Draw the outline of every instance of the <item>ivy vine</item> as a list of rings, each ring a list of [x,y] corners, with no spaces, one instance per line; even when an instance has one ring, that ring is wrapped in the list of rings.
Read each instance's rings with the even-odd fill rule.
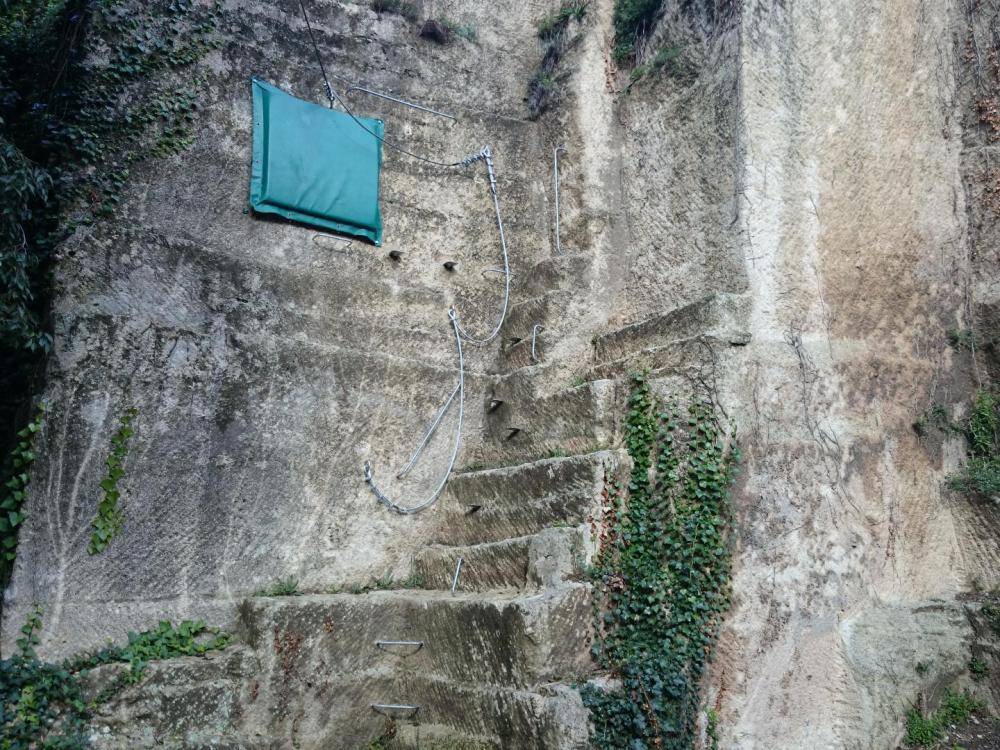
[[[196,75],[179,76],[216,44],[220,6],[196,5],[190,0],[4,0],[0,21],[0,363],[0,450],[16,442],[3,426],[19,420],[27,395],[37,388],[52,341],[48,321],[51,264],[55,247],[79,226],[113,213],[131,167],[142,158],[172,154],[189,145],[201,82]]]
[[[700,681],[724,614],[729,605],[730,553],[726,533],[730,515],[729,491],[739,459],[738,447],[721,431],[712,404],[700,400],[684,409],[653,396],[641,373],[634,373],[625,421],[625,443],[634,465],[626,490],[612,483],[605,510],[605,533],[593,572],[597,590],[596,637],[592,652],[599,666],[616,679],[618,687],[604,688],[591,683],[582,688],[584,702],[591,712],[594,747],[608,750],[657,748],[686,750],[693,745],[700,700]]]
[[[227,647],[229,636],[198,621],[184,621],[177,627],[164,620],[153,630],[129,634],[127,646],[108,646],[96,653],[77,656],[56,664],[39,660],[34,650],[42,624],[40,608],[30,612],[17,642],[18,654],[0,661],[0,749],[57,748],[61,750],[80,750],[90,747],[90,721],[95,708],[113,698],[126,686],[141,681],[148,662],[188,655],[198,655]],[[84,682],[89,670],[109,663],[126,663],[130,668],[96,696],[88,697]]]
[[[98,506],[97,513],[92,524],[93,530],[91,540],[88,546],[88,553],[94,555],[103,551],[120,532],[124,524],[124,515],[118,506],[121,493],[118,487],[119,480],[125,476],[123,464],[128,452],[128,441],[134,433],[132,422],[139,411],[132,407],[122,415],[119,421],[119,427],[111,438],[111,450],[106,460],[107,474],[99,485],[105,494]]]
[[[27,495],[27,488],[30,482],[29,469],[35,458],[34,445],[35,436],[41,429],[45,413],[45,406],[41,402],[37,408],[36,415],[28,425],[17,433],[18,441],[8,460],[7,479],[0,494],[0,556],[0,590],[6,587],[11,575],[16,554],[19,530],[25,518],[22,508]]]

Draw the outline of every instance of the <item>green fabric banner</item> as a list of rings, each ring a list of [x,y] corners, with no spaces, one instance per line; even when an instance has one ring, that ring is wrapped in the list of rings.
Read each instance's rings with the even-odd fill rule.
[[[255,212],[276,214],[291,220],[342,233],[367,238],[379,246],[382,239],[382,224],[379,201],[379,182],[381,162],[381,139],[385,134],[382,120],[359,118],[363,128],[350,115],[296,98],[267,83],[254,79],[253,84],[253,157],[251,177],[250,205]]]

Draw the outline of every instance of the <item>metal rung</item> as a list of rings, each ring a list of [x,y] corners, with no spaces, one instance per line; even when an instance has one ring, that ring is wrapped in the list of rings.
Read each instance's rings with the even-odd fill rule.
[[[377,712],[390,715],[390,712],[401,711],[411,711],[411,718],[419,711],[420,707],[419,705],[402,704],[389,704],[371,703],[371,708]]]
[[[492,399],[489,404],[488,411],[491,412],[496,411],[505,401],[497,399]]]
[[[381,648],[398,646],[403,647],[415,647],[416,651],[418,651],[423,647],[424,643],[423,641],[393,640],[377,640],[375,643],[377,647]]]
[[[508,427],[508,434],[506,439],[509,440],[513,439],[515,436],[521,432],[521,428],[515,427]]]
[[[392,250],[387,254],[392,260],[397,261],[401,260],[403,253],[399,250]]]
[[[312,239],[315,244],[322,247],[324,243],[317,241],[321,238],[330,240],[344,244],[348,246],[352,245],[352,240],[347,238],[332,235],[319,233],[321,234],[315,234]]]
[[[442,264],[447,271],[452,272],[455,270],[457,263],[454,261],[447,261]]]
[[[361,86],[355,85],[348,88],[345,92],[345,96],[355,91],[359,91],[374,96],[401,104],[422,111],[456,121],[458,119],[451,115],[389,95],[371,90]]]
[[[451,594],[454,595],[458,584],[459,576],[463,562],[463,557],[459,556],[458,558],[456,567],[451,587]]]

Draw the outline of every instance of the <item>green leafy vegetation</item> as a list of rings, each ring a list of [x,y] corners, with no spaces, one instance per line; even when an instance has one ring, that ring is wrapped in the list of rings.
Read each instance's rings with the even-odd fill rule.
[[[913,422],[912,427],[919,437],[926,437],[932,428],[936,428],[944,430],[951,427],[950,419],[946,407],[939,403],[934,403],[927,409]]]
[[[980,336],[973,329],[952,329],[948,331],[947,336],[949,345],[958,350],[972,351],[981,348]]]
[[[588,683],[582,691],[594,727],[593,746],[602,749],[658,747],[667,750],[688,750],[694,743],[701,677],[729,599],[730,553],[726,531],[730,513],[729,491],[740,456],[734,440],[725,440],[710,402],[698,401],[684,411],[653,396],[642,374],[634,374],[625,421],[625,443],[634,464],[626,491],[611,483],[604,515],[605,532],[593,573],[598,589],[597,636],[592,651],[599,665],[620,682],[620,689],[603,689]]]
[[[994,633],[1000,637],[1000,605],[992,604],[987,604],[982,607],[981,612],[986,619]]]
[[[419,13],[415,3],[404,0],[372,0],[371,5],[372,10],[378,13],[384,13],[398,15],[411,22],[416,22],[419,18]]]
[[[373,591],[401,589],[412,589],[423,588],[426,584],[424,577],[418,573],[414,573],[404,579],[395,579],[390,572],[386,572],[383,576],[373,579],[368,584],[355,584],[347,587],[346,592],[353,594],[361,594]]]
[[[615,34],[613,54],[615,60],[619,62],[634,59],[638,40],[649,32],[664,3],[664,0],[616,0],[613,18]]]
[[[172,154],[188,146],[201,80],[188,69],[214,44],[219,8],[183,0],[4,0],[0,21],[0,364],[0,450],[6,452],[17,440],[8,426],[24,421],[28,399],[43,375],[45,357],[52,344],[48,321],[51,269],[55,248],[79,226],[114,213],[131,167],[145,157]]]
[[[973,679],[981,679],[989,675],[990,671],[990,667],[986,661],[977,657],[970,658],[969,669]]]
[[[448,29],[449,33],[473,43],[477,42],[478,34],[474,26],[462,24],[450,18],[442,18],[440,21],[443,26]]]
[[[45,413],[45,405],[39,403],[35,416],[29,424],[17,433],[18,442],[8,459],[5,474],[8,477],[0,494],[0,561],[0,592],[5,588],[10,579],[16,555],[19,530],[25,518],[22,508],[27,496],[27,488],[30,482],[29,469],[35,459],[34,444],[35,436],[41,429]]]
[[[530,79],[528,84],[527,99],[530,119],[535,119],[544,112],[552,98],[559,90],[556,70],[567,46],[567,31],[571,21],[581,21],[585,16],[589,2],[563,2],[559,10],[542,19],[538,24],[538,35],[543,44],[543,52],[541,61]]]
[[[255,596],[264,597],[287,596],[300,595],[299,584],[297,579],[291,577],[286,579],[280,579],[267,588],[256,592]]]
[[[939,709],[925,718],[917,708],[913,708],[907,713],[906,732],[904,740],[905,744],[912,747],[932,747],[944,737],[945,729],[951,725],[960,725],[967,721],[975,711],[981,710],[982,706],[967,690],[963,692],[948,690]]]
[[[119,420],[119,427],[111,438],[111,451],[106,459],[107,475],[101,482],[100,486],[105,495],[98,506],[96,517],[92,523],[93,531],[87,552],[93,556],[103,551],[120,532],[124,524],[124,516],[117,504],[121,495],[118,485],[119,480],[124,477],[123,463],[128,453],[128,441],[134,433],[132,422],[139,411],[133,408],[125,412]]]
[[[718,724],[719,718],[717,712],[713,709],[707,710],[707,717],[706,736],[709,743],[708,750],[719,750]]]
[[[57,664],[39,660],[34,650],[41,627],[41,610],[37,609],[30,613],[17,641],[18,654],[0,662],[0,748],[49,748],[63,750],[79,750],[90,747],[88,723],[96,707],[113,698],[123,687],[140,681],[149,662],[186,655],[199,655],[226,647],[230,637],[200,622],[184,621],[176,628],[169,622],[161,622],[155,630],[128,634],[128,645],[107,647],[93,654],[77,656]],[[91,668],[110,663],[124,663],[129,665],[128,671],[93,698],[85,697],[84,679]]]
[[[966,429],[969,446],[968,461],[961,471],[951,476],[948,481],[952,487],[968,495],[991,498],[1000,496],[1000,409],[995,394],[984,389],[977,394]]]
[[[589,2],[569,2],[563,4],[559,10],[543,18],[538,24],[538,36],[544,40],[550,40],[563,33],[569,22],[574,20],[579,21],[584,19]]]

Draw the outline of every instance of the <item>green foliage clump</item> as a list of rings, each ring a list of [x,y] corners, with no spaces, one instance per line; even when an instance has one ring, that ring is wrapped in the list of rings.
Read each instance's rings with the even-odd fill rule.
[[[414,589],[423,588],[426,584],[424,577],[418,573],[414,573],[404,579],[397,579],[393,578],[391,571],[387,571],[382,577],[372,579],[368,584],[357,584],[350,586],[346,589],[347,593],[356,594],[361,594],[373,591],[401,589]]]
[[[615,45],[613,51],[614,59],[619,62],[633,58],[636,53],[636,43],[639,37],[648,32],[664,4],[664,0],[616,0],[614,10],[613,21],[615,33]]]
[[[125,684],[134,684],[142,680],[148,662],[185,656],[202,655],[210,651],[223,649],[229,644],[230,636],[206,625],[203,621],[183,620],[177,628],[170,621],[160,621],[156,629],[137,633],[129,632],[126,646],[110,646],[91,654],[75,658],[67,663],[67,667],[74,672],[112,663],[124,663],[130,666],[123,679]]]
[[[977,657],[970,658],[969,666],[969,670],[973,678],[978,680],[983,678],[990,674],[990,667],[986,661]]]
[[[300,594],[298,580],[292,577],[285,579],[280,579],[268,587],[257,592],[255,596],[265,597],[286,596],[291,596]]]
[[[79,223],[112,213],[130,165],[147,154],[166,155],[187,146],[199,80],[185,79],[185,86],[151,83],[154,74],[190,66],[210,48],[217,10],[196,9],[191,0],[151,3],[139,9],[120,0],[10,0],[4,5],[8,20],[0,26],[0,220],[0,332],[29,349],[47,349],[52,342],[42,325],[43,270],[53,247]],[[74,212],[74,220],[67,222],[67,212]]]
[[[21,629],[22,637],[17,640],[18,654],[0,662],[0,748],[49,748],[63,750],[83,750],[90,747],[88,723],[97,706],[111,699],[125,686],[141,681],[147,662],[184,655],[196,655],[223,648],[228,644],[230,637],[200,622],[183,621],[177,629],[170,622],[161,622],[156,630],[129,634],[128,645],[121,647],[109,647],[94,654],[74,657],[58,664],[39,660],[34,650],[41,627],[41,610],[36,608]],[[131,668],[92,700],[86,700],[82,683],[90,668],[109,663],[127,663]]]
[[[544,40],[549,40],[562,33],[571,20],[582,20],[586,13],[589,2],[574,1],[563,4],[559,10],[543,18],[538,24],[538,36]]]
[[[541,20],[538,25],[538,35],[543,43],[543,52],[541,61],[528,82],[527,99],[530,119],[536,119],[547,107],[549,102],[558,91],[556,70],[561,59],[567,43],[567,29],[571,20],[582,20],[586,14],[588,2],[573,1],[563,3],[559,10]]]
[[[29,469],[35,458],[34,445],[34,437],[41,429],[45,412],[45,405],[40,403],[37,408],[36,415],[28,425],[17,433],[18,441],[8,460],[7,472],[8,478],[4,484],[0,502],[0,591],[4,588],[9,581],[16,555],[19,529],[25,518],[22,508],[27,495],[27,487],[30,482]]]
[[[982,607],[981,611],[995,634],[1000,636],[1000,605],[992,604],[987,604]]]
[[[966,431],[969,444],[969,455],[967,463],[963,469],[949,478],[949,482],[952,487],[970,496],[979,496],[991,498],[1000,496],[1000,405],[993,393],[985,390],[978,393],[968,422]]]
[[[419,13],[415,4],[404,0],[371,0],[371,9],[378,13],[387,13],[401,16],[411,22],[416,22],[419,18]]]
[[[925,718],[916,707],[907,712],[906,732],[904,740],[906,745],[914,747],[932,747],[943,738],[946,727],[965,723],[975,711],[981,710],[982,706],[968,691],[957,691],[949,690],[937,711]]]
[[[599,665],[621,681],[621,689],[605,690],[587,684],[582,691],[594,727],[593,746],[603,749],[659,747],[668,750],[687,750],[694,742],[701,676],[729,601],[730,554],[726,529],[730,514],[729,490],[740,455],[733,442],[725,440],[709,402],[693,402],[684,416],[676,404],[667,404],[653,396],[641,375],[635,373],[625,421],[625,442],[633,464],[626,497],[618,486],[611,486],[605,520],[608,530],[593,572],[601,595],[593,653]]]
[[[914,422],[912,426],[917,435],[921,437],[925,437],[929,434],[932,427],[944,430],[951,427],[950,419],[946,407],[939,403],[934,403],[919,416]]]
[[[88,548],[88,553],[94,555],[104,551],[124,525],[124,515],[118,507],[118,501],[121,495],[118,485],[119,480],[124,477],[123,463],[128,453],[128,440],[134,433],[131,422],[139,412],[133,408],[126,411],[119,420],[119,427],[111,438],[111,451],[106,460],[108,472],[100,484],[105,496],[98,505],[97,514],[92,524],[93,532]]]

